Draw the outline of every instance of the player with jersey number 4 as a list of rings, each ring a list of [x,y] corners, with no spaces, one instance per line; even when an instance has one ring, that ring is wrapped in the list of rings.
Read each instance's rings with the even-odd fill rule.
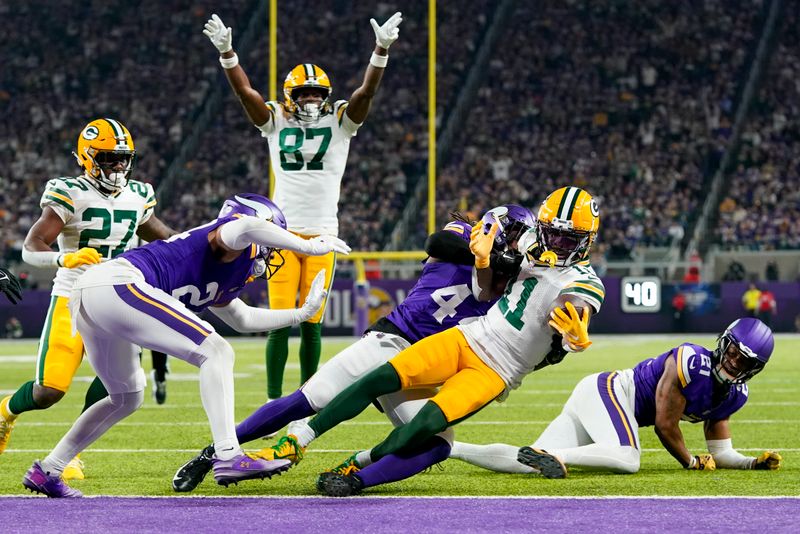
[[[206,24],[203,32],[220,53],[219,61],[234,92],[239,99],[249,119],[267,140],[275,179],[274,201],[285,213],[289,230],[304,239],[323,234],[338,235],[338,201],[351,141],[366,118],[388,63],[388,50],[398,37],[402,16],[398,11],[382,25],[371,19],[376,41],[362,82],[348,100],[333,100],[333,86],[327,73],[316,64],[304,63],[296,66],[287,74],[283,87],[283,102],[267,101],[252,87],[233,48],[231,29],[215,14]],[[325,287],[329,288],[333,278],[335,254],[317,257],[288,252],[285,265],[277,275],[269,280],[269,304],[272,309],[291,308],[304,299],[315,276],[323,269],[327,272]],[[288,340],[290,329],[273,330],[269,336],[266,350],[267,370],[267,398],[276,399],[282,396],[283,376],[288,354]],[[316,372],[321,352],[321,324],[325,306],[319,312],[300,325],[300,384],[304,383]]]
[[[324,273],[318,275],[303,306],[299,309],[268,310],[247,306],[238,296],[247,282],[256,277],[271,277],[282,265],[282,250],[289,249],[303,254],[320,255],[335,251],[346,255],[350,248],[335,236],[320,236],[306,241],[287,231],[283,214],[268,198],[244,192],[225,201],[217,219],[164,241],[153,242],[96,267],[76,280],[70,296],[70,311],[74,327],[82,334],[89,360],[110,394],[83,413],[45,459],[34,462],[22,481],[26,488],[53,497],[81,497],[81,493],[65,484],[60,475],[69,460],[142,405],[145,378],[139,358],[140,347],[162,351],[199,367],[200,396],[210,424],[215,447],[214,472],[218,484],[226,485],[244,480],[268,477],[288,468],[289,460],[266,461],[244,453],[237,441],[234,420],[233,348],[198,313],[207,308],[239,332],[259,332],[300,323],[317,312],[325,298]]]
[[[78,137],[75,156],[84,173],[78,176],[54,178],[48,181],[40,201],[41,215],[30,229],[24,241],[23,260],[34,267],[58,267],[53,283],[51,298],[39,344],[34,380],[22,384],[15,393],[0,400],[0,455],[5,450],[18,417],[25,412],[48,409],[62,399],[69,389],[84,353],[84,344],[80,334],[73,335],[70,328],[69,296],[74,282],[90,265],[116,257],[131,248],[137,236],[149,241],[166,238],[175,233],[153,214],[156,203],[155,192],[150,184],[132,179],[131,175],[135,166],[136,152],[131,132],[120,122],[111,118],[100,118],[92,121],[84,127]],[[96,377],[85,395],[84,411],[108,395],[103,383]],[[62,473],[66,479],[84,479],[83,463],[75,457]],[[53,251],[50,246],[56,241],[59,251]]]

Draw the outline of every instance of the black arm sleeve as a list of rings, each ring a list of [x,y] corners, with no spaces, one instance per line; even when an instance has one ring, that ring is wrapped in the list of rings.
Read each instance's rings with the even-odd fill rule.
[[[442,261],[456,264],[467,265],[473,265],[475,260],[474,256],[469,249],[469,243],[454,233],[448,230],[442,230],[430,235],[426,241],[425,250],[428,255]]]

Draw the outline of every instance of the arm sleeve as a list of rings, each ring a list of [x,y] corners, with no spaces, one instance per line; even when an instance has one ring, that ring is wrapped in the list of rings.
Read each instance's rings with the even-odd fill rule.
[[[75,211],[75,201],[65,186],[57,180],[50,180],[47,184],[46,188],[41,198],[40,203],[41,208],[49,207],[66,223],[70,221],[74,215]]]
[[[226,305],[221,307],[210,307],[209,310],[231,327],[242,333],[259,332],[277,329],[301,323],[300,310],[294,309],[271,310],[248,306],[242,300],[237,298]]]
[[[37,267],[61,267],[59,260],[61,253],[54,251],[30,251],[23,246],[22,253],[22,258],[25,263]]]
[[[253,244],[282,249],[286,249],[301,253],[308,253],[308,247],[307,241],[293,234],[266,220],[250,216],[245,216],[224,224],[220,228],[220,238],[225,245],[234,250],[243,250]]]
[[[748,457],[741,454],[732,448],[732,440],[730,438],[721,440],[707,440],[708,451],[712,455],[717,466],[721,468],[740,469],[752,469],[756,459],[755,457]]]
[[[267,137],[274,132],[276,125],[275,114],[281,111],[278,108],[278,103],[270,101],[264,103],[270,113],[270,118],[264,124],[260,125],[255,125],[255,127],[261,131],[262,137]]]
[[[343,101],[337,101],[334,106],[338,124],[341,129],[351,136],[356,136],[358,130],[362,124],[356,123],[351,119],[346,112],[346,109],[348,105],[347,101],[341,100]]]
[[[425,250],[428,255],[435,258],[446,262],[470,266],[474,264],[475,258],[469,249],[469,243],[451,231],[447,230],[441,230],[430,235],[426,241]]]
[[[144,206],[142,216],[139,222],[139,225],[146,223],[152,216],[154,212],[154,207],[156,206],[157,202],[154,190],[152,184],[148,183],[144,183],[147,193],[147,199]]]

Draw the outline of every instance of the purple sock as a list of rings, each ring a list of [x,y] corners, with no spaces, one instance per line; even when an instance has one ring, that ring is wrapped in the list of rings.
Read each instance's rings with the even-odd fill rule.
[[[289,423],[315,413],[304,394],[299,389],[288,396],[273,400],[265,404],[259,408],[237,426],[236,431],[237,437],[240,443],[246,443],[277,431]]]
[[[441,437],[434,436],[412,452],[401,452],[385,456],[361,470],[357,474],[364,484],[364,488],[406,479],[439,462],[443,461],[449,457],[451,447],[449,443]]]

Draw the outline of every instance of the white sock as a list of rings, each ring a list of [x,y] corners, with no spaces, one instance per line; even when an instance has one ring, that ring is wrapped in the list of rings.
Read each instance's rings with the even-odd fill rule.
[[[566,465],[605,470],[622,473],[634,473],[639,470],[640,460],[640,453],[636,448],[627,446],[611,446],[596,443],[572,448],[556,449],[546,449],[549,453],[558,456]]]
[[[361,451],[356,455],[356,460],[362,469],[367,466],[373,463],[371,459],[371,449],[367,450]]]
[[[223,460],[228,460],[242,453],[239,443],[236,437],[234,405],[233,352],[229,351],[221,351],[205,360],[200,366],[199,379],[201,400],[209,421],[213,438],[216,457]]]
[[[538,471],[517,461],[519,448],[511,445],[498,443],[486,445],[477,445],[455,441],[450,453],[450,457],[493,471],[507,473],[530,474]]]
[[[135,411],[142,403],[144,396],[144,391],[111,395],[97,402],[80,415],[68,432],[58,443],[51,453],[40,463],[43,469],[53,475],[60,475],[70,460],[94,442],[115,424]]]
[[[301,421],[296,423],[295,430],[296,432],[294,434],[297,439],[298,443],[301,447],[307,447],[316,437],[314,430],[309,426],[307,422]]]

